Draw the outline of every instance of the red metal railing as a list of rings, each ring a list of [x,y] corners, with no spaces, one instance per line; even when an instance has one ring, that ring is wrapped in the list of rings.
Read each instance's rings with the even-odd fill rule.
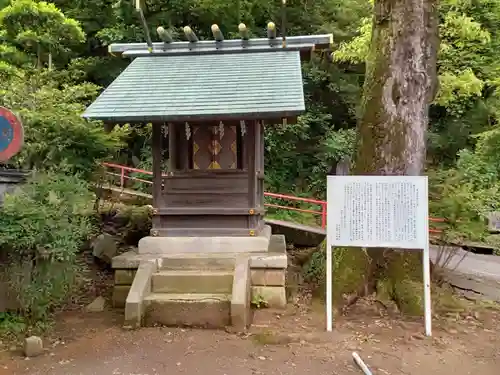
[[[104,172],[108,175],[116,176],[120,177],[120,186],[122,189],[125,185],[125,181],[126,179],[145,183],[152,184],[152,181],[142,179],[127,175],[129,174],[127,173],[134,172],[153,176],[153,173],[149,171],[144,170],[112,163],[102,162],[102,166],[115,169],[120,169],[120,174],[108,171]]]
[[[327,209],[327,202],[325,201],[288,195],[266,192],[264,192],[264,196],[272,199],[304,203],[308,205],[319,206],[318,209],[304,208],[289,206],[273,203],[265,203],[265,206],[268,207],[311,214],[319,216],[321,221],[321,227],[326,229]],[[129,175],[129,173],[138,173],[150,176],[154,174],[150,171],[144,170],[117,164],[104,162],[102,165],[107,168],[120,170],[120,173],[106,171],[105,174],[121,178],[120,179],[120,187],[124,189],[126,180],[129,180],[148,184],[152,184],[152,181],[143,179]],[[429,217],[429,226],[433,223],[446,223],[447,220],[443,218],[435,218]],[[430,228],[429,232],[434,235],[443,233],[443,230],[436,228]]]
[[[265,192],[264,191],[264,196],[267,197],[298,202],[301,202],[320,206],[320,210],[306,209],[300,208],[275,204],[271,203],[265,203],[265,206],[270,207],[288,210],[297,212],[308,213],[314,215],[320,215],[321,219],[321,227],[326,228],[327,201],[318,200],[287,195]]]

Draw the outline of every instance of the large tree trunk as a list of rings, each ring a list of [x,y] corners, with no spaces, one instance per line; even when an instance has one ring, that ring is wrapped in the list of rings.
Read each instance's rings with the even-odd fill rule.
[[[428,123],[428,109],[436,90],[436,63],[438,43],[437,16],[437,0],[375,0],[374,9],[372,37],[369,55],[366,64],[364,91],[358,128],[360,138],[355,163],[354,174],[375,175],[420,175],[424,172],[426,153],[426,134]],[[393,268],[399,268],[405,263],[412,263],[411,256],[379,249],[368,251],[372,261],[363,286],[358,295],[377,290],[378,282],[382,277],[386,280],[396,277]],[[392,280],[390,288],[390,297],[398,302],[397,285],[401,280]]]

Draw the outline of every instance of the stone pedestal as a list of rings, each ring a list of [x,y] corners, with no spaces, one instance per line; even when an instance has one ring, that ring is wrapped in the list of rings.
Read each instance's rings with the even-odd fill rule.
[[[198,247],[194,245],[200,238],[193,242],[180,240],[176,238],[156,237],[146,237],[140,240],[138,252],[131,251],[120,255],[113,258],[112,266],[115,271],[115,284],[113,294],[113,305],[118,308],[123,308],[139,264],[144,261],[156,261],[164,267],[176,264],[181,260],[187,267],[191,264],[199,268],[202,262],[206,264],[207,269],[214,265],[230,265],[234,267],[238,258],[248,254],[251,276],[252,297],[266,301],[269,307],[282,308],[286,306],[285,278],[286,278],[287,261],[285,237],[281,235],[271,235],[270,230],[266,234],[255,238],[249,237],[231,238],[227,240],[208,238],[204,239],[206,247],[202,246]],[[221,246],[216,246],[217,241]]]
[[[172,237],[156,237],[148,236],[141,239],[138,245],[138,254],[156,254],[160,255],[177,254],[200,253],[208,254],[213,253],[246,253],[267,252],[269,248],[271,233],[271,227],[266,225],[259,235],[254,237]]]

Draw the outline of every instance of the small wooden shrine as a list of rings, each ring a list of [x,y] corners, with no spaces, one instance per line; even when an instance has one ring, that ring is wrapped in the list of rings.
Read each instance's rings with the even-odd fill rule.
[[[277,37],[275,25],[271,22],[268,26],[268,38],[249,39],[245,25],[239,25],[241,39],[226,41],[217,25],[212,26],[213,40],[200,42],[189,26],[184,29],[188,42],[175,42],[163,28],[157,28],[162,42],[112,44],[109,49],[111,53],[133,58],[132,64],[86,109],[83,117],[115,124],[124,123],[138,124],[153,123],[153,197],[154,215],[151,235],[158,237],[207,237],[258,236],[264,227],[264,128],[271,125],[292,123],[305,110],[301,69],[301,58],[307,58],[314,50],[329,49],[332,42],[332,35]],[[162,170],[162,161],[168,157],[168,170]]]

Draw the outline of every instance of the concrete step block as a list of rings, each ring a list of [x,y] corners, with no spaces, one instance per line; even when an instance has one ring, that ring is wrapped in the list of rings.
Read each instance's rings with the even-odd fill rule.
[[[160,259],[160,270],[234,270],[235,262],[235,256],[212,256],[193,254],[182,254],[184,255],[164,257]]]
[[[193,293],[208,294],[212,293],[221,294],[231,294],[233,281],[233,271],[211,271],[189,270],[162,270],[152,275],[152,282],[151,289],[153,293],[174,293],[178,294],[187,293]]]
[[[231,321],[231,295],[225,294],[176,294],[154,293],[145,298],[148,305],[145,318],[145,324],[149,326],[157,324],[168,326],[181,326],[211,328],[223,328],[230,325]]]

